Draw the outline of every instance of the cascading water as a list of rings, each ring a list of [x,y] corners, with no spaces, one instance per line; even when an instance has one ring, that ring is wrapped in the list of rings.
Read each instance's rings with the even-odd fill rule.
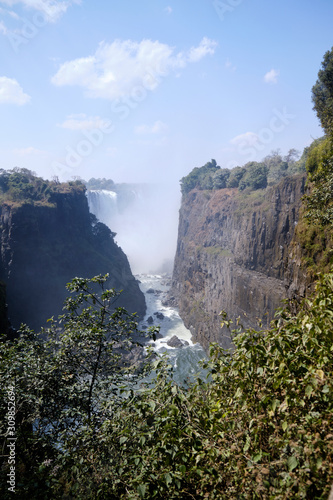
[[[90,212],[96,216],[99,220],[105,224],[110,227],[111,223],[118,213],[117,198],[117,193],[112,191],[104,190],[88,190],[87,195],[88,203]]]
[[[205,357],[205,353],[200,344],[193,344],[190,331],[184,325],[178,313],[174,308],[162,305],[170,285],[169,281],[164,275],[140,273],[137,277],[140,283],[140,287],[145,295],[148,313],[139,327],[144,328],[152,325],[159,326],[161,336],[153,345],[156,352],[160,353],[167,351],[171,362],[174,367],[174,379],[180,383],[192,379],[195,374],[201,371],[199,361]],[[150,270],[151,260],[149,254],[144,261],[145,240],[151,231],[150,219],[147,214],[151,208],[151,203],[144,204],[145,200],[131,191],[131,197],[128,207],[124,206],[119,210],[119,199],[116,192],[104,190],[87,190],[89,209],[100,221],[104,223],[113,231],[117,232],[117,241],[127,255],[132,267],[132,260],[139,256],[140,260],[144,262],[145,268]],[[163,232],[163,221],[158,226]],[[154,234],[155,239],[159,242],[158,235]]]

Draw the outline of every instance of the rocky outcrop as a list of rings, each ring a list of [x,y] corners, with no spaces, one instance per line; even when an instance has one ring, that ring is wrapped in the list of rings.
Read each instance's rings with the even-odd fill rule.
[[[137,312],[140,318],[144,316],[146,307],[144,297],[132,273],[126,256],[113,240],[113,234],[106,226],[93,220],[89,212],[87,200],[83,189],[69,189],[53,193],[48,203],[31,202],[3,203],[1,210],[1,222],[0,245],[1,252],[0,277],[6,284],[9,320],[14,327],[18,328],[22,322],[35,329],[39,329],[50,316],[61,314],[63,301],[67,293],[65,286],[75,276],[90,278],[98,274],[110,274],[108,286],[123,291],[116,305],[123,306],[131,312]]]
[[[180,339],[175,335],[174,335],[166,342],[169,347],[178,348],[182,348],[189,345],[189,342]]]
[[[257,327],[258,319],[267,324],[272,319],[275,309],[282,305],[282,300],[287,297],[285,278],[288,262],[290,245],[298,219],[301,200],[305,187],[305,175],[286,178],[279,184],[270,188],[249,192],[240,192],[236,189],[225,189],[210,191],[194,190],[183,196],[180,212],[178,240],[171,291],[168,299],[176,305],[185,324],[191,331],[194,339],[207,348],[210,342],[217,342],[226,348],[231,346],[230,332],[220,328],[220,319],[219,314],[223,309],[234,322],[239,318],[244,327]],[[302,277],[289,272],[287,288],[300,285]]]

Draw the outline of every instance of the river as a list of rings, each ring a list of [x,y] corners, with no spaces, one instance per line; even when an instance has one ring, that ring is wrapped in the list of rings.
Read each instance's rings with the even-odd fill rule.
[[[170,362],[174,368],[174,379],[177,383],[182,384],[194,380],[196,374],[203,373],[199,362],[207,357],[201,345],[197,343],[193,343],[191,333],[185,326],[176,309],[163,304],[170,286],[171,278],[166,275],[148,274],[142,274],[136,276],[140,283],[140,288],[145,295],[147,307],[147,311],[144,320],[140,323],[139,327],[143,329],[149,326],[160,326],[160,332],[161,338],[150,342],[156,352],[159,353],[167,352]],[[179,347],[171,347],[168,343],[175,335],[178,340]]]

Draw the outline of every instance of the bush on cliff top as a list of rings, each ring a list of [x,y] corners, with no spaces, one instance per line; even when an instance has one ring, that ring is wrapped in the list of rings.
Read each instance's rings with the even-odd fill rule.
[[[60,183],[55,177],[53,181],[45,180],[39,177],[33,172],[25,168],[16,168],[9,170],[0,169],[0,202],[14,203],[18,204],[27,203],[35,203],[44,204],[53,203],[53,194],[60,192],[68,192],[81,191],[85,190],[84,184],[80,181],[72,181],[65,183]]]
[[[297,161],[299,156],[299,152],[292,148],[285,157],[282,157],[279,150],[273,151],[259,162],[249,162],[242,167],[237,166],[232,169],[223,168],[219,167],[214,159],[207,163],[201,168],[196,167],[186,176],[181,179],[181,191],[183,195],[194,189],[208,190],[230,188],[238,188],[241,190],[248,188],[252,190],[262,189],[275,184],[281,180],[285,176],[305,171],[305,162]]]
[[[174,383],[162,358],[155,362],[156,375],[154,386],[129,385],[120,372],[110,372],[113,382],[106,377],[104,368],[111,369],[107,353],[109,348],[117,367],[120,358],[104,340],[108,331],[126,335],[136,327],[120,312],[108,319],[104,305],[115,293],[103,292],[102,301],[87,288],[88,281],[76,279],[70,288],[76,295],[68,299],[63,334],[54,328],[53,343],[44,344],[28,330],[19,340],[2,344],[0,365],[2,380],[0,403],[3,441],[7,430],[8,397],[14,397],[16,410],[16,491],[19,498],[50,499],[70,498],[85,499],[229,499],[284,499],[288,498],[327,499],[333,476],[333,273],[320,278],[314,298],[304,301],[296,317],[284,309],[267,331],[244,330],[237,324],[234,333],[235,351],[231,353],[213,344],[210,358],[205,367],[208,372],[208,381],[200,379],[185,388]],[[11,498],[7,483],[8,460],[5,456],[1,470],[2,498]],[[91,309],[78,311],[77,306],[92,301]],[[223,314],[223,322],[229,324]]]

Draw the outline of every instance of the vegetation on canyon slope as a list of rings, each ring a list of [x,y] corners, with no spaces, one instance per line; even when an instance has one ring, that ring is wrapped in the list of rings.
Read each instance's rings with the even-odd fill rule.
[[[71,294],[66,302],[65,313],[57,323],[52,322],[46,342],[26,328],[22,329],[20,339],[2,342],[0,367],[2,383],[0,396],[1,430],[4,451],[8,443],[8,401],[15,401],[16,492],[19,498],[50,499],[66,498],[99,499],[205,498],[216,499],[274,499],[297,498],[326,499],[333,479],[333,400],[333,273],[320,279],[314,298],[303,302],[297,316],[282,310],[268,331],[243,330],[239,324],[233,332],[235,347],[233,354],[213,344],[210,358],[206,365],[207,379],[200,378],[185,387],[177,386],[172,380],[172,374],[163,359],[154,360],[154,385],[145,383],[148,365],[142,373],[122,363],[125,347],[118,349],[123,341],[129,350],[133,344],[130,337],[136,326],[135,320],[122,309],[110,313],[108,307],[117,294],[103,289],[101,296],[92,291],[88,280],[75,279],[69,287]],[[2,499],[10,498],[8,487],[9,462],[4,455],[1,471]],[[103,286],[104,277],[95,277],[92,282]]]
[[[1,496],[5,499],[12,497],[8,484],[10,467],[7,447],[11,431],[15,433],[15,481],[17,497],[21,499],[180,499],[327,499],[333,479],[333,273],[319,276],[314,295],[297,306],[297,315],[286,309],[280,310],[268,330],[245,330],[237,323],[233,331],[235,349],[232,353],[213,344],[209,360],[205,364],[208,378],[198,377],[195,383],[179,386],[172,381],[172,373],[164,359],[157,359],[143,371],[133,370],[123,361],[124,347],[132,348],[131,334],[137,329],[136,320],[121,309],[111,312],[108,305],[117,295],[115,291],[102,290],[99,296],[90,284],[104,286],[104,277],[97,277],[92,280],[75,279],[69,287],[70,295],[65,304],[65,314],[48,329],[48,343],[25,327],[17,340],[9,341],[4,338],[1,346],[0,369],[2,383],[0,390],[1,435],[3,442],[1,477]],[[309,188],[305,201],[304,222],[312,230],[317,225],[319,237],[323,230],[332,232],[332,171],[331,126],[325,113],[326,138],[307,152]],[[15,429],[10,431],[8,416],[14,405]],[[151,367],[154,371],[154,385],[147,383],[146,376]],[[333,56],[333,49],[325,58],[325,69]],[[222,323],[232,326],[223,312]],[[331,94],[324,89],[324,97]]]
[[[11,170],[6,170],[0,169],[0,203],[7,203],[19,205],[26,203],[30,203],[42,205],[54,204],[54,198],[57,193],[75,192],[76,191],[81,193],[85,191],[85,187],[83,183],[77,180],[66,183],[60,183],[56,177],[51,181],[45,180],[39,177],[33,172],[25,168],[20,168],[16,167]]]
[[[333,48],[325,53],[321,69],[318,74],[318,79],[312,90],[312,98],[317,115],[326,134],[321,140],[314,141],[307,152],[306,167],[308,176],[307,181],[308,190],[305,197],[299,225],[296,231],[296,236],[302,247],[303,257],[309,273],[314,277],[318,271],[327,272],[332,269],[333,259],[333,128]]]

